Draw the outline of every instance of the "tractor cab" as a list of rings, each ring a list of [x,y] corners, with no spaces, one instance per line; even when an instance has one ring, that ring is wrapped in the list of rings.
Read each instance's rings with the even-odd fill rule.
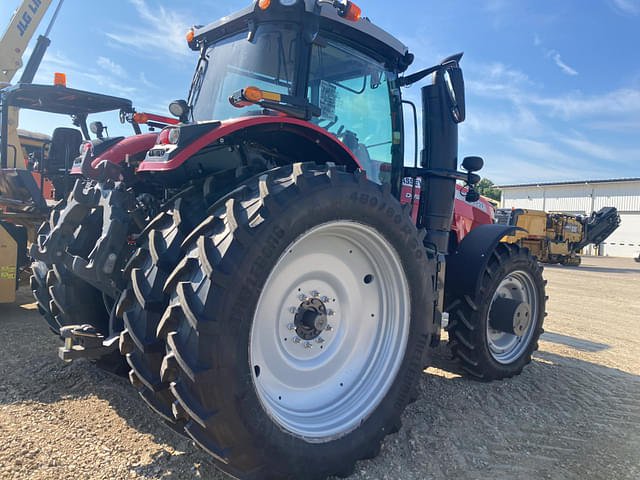
[[[273,110],[305,118],[336,136],[354,155],[364,169],[378,171],[380,163],[391,163],[393,130],[391,119],[398,110],[398,91],[394,97],[390,87],[397,77],[397,72],[385,65],[389,60],[375,53],[375,38],[370,38],[368,50],[365,43],[354,49],[355,42],[338,36],[330,30],[322,30],[320,25],[305,26],[302,3],[285,7],[276,1],[263,11],[258,5],[252,14],[255,18],[253,26],[230,37],[206,43],[215,31],[215,27],[200,35],[206,57],[197,71],[189,97],[192,120],[223,119],[264,112],[264,107],[257,102],[244,105],[237,101],[234,105],[229,100],[230,95],[249,86],[254,86],[263,100],[273,100],[284,105],[269,105]],[[293,24],[291,13],[297,11],[301,14],[298,22]],[[303,42],[302,37],[314,36],[313,42]]]
[[[257,2],[243,10],[209,25],[190,31],[187,36],[191,48],[201,53],[186,101],[175,101],[169,109],[184,122],[228,121],[242,117],[278,116],[298,119],[298,128],[304,123],[321,131],[322,135],[313,132],[314,141],[327,149],[336,141],[349,158],[352,168],[361,167],[377,183],[390,182],[392,167],[399,172],[403,164],[402,106],[397,76],[408,67],[413,57],[402,43],[368,21],[357,21],[352,3],[348,14],[333,6],[333,2],[299,1],[275,1]],[[279,151],[294,143],[301,150],[302,145],[283,134]],[[394,188],[399,192],[401,176],[398,172]],[[296,127],[287,124],[283,129],[291,131]],[[146,159],[150,162],[159,161],[152,155]]]

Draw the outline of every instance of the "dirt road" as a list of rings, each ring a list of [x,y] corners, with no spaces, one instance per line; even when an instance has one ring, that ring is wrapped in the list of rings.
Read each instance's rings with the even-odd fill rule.
[[[520,377],[485,385],[460,376],[443,346],[434,351],[433,366],[427,368],[420,382],[420,398],[405,411],[403,429],[387,438],[377,459],[359,462],[352,479],[544,479],[640,479],[640,265],[631,259],[586,258],[580,267],[546,267],[549,297],[544,337],[533,362]],[[21,291],[17,304],[0,306],[0,322],[3,332],[0,341],[0,479],[189,479],[193,478],[222,479],[205,454],[157,420],[126,380],[110,375],[83,361],[65,364],[56,358],[57,341],[39,317],[28,291]]]

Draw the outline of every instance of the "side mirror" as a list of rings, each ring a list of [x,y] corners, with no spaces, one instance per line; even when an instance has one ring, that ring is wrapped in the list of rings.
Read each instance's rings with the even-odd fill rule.
[[[478,156],[469,156],[464,158],[462,164],[462,168],[469,172],[475,172],[480,170],[483,168],[484,162],[482,158]]]
[[[445,82],[449,96],[451,112],[456,123],[460,123],[464,121],[466,117],[465,96],[464,82],[462,70],[459,66],[453,66],[447,68],[444,73]]]
[[[469,203],[474,203],[478,201],[480,197],[480,194],[475,190],[471,190],[471,189],[466,193],[465,198],[465,200]]]
[[[103,132],[105,128],[103,124],[99,121],[95,121],[90,123],[90,128],[91,132],[95,134],[99,139],[103,138]]]
[[[181,122],[186,123],[188,120],[188,116],[189,108],[187,102],[181,99],[177,100],[171,102],[169,106],[169,110],[171,114],[178,118]]]

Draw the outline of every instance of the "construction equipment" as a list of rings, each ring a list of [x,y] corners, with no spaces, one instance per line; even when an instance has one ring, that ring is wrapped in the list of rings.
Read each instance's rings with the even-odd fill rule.
[[[459,243],[452,227],[457,181],[465,182],[461,201],[477,202],[482,158],[466,156],[458,172],[457,129],[465,117],[464,86],[459,53],[416,73],[405,75],[414,57],[402,43],[360,15],[360,9],[348,0],[257,0],[243,10],[187,33],[188,46],[200,53],[187,100],[177,100],[168,107],[181,123],[163,128],[140,164],[88,148],[82,152],[80,167],[85,179],[77,181],[65,205],[43,227],[30,252],[38,267],[46,264],[47,291],[37,280],[31,283],[37,299],[51,293],[51,312],[64,327],[65,346],[58,352],[65,361],[82,356],[96,358],[119,347],[131,368],[129,377],[147,403],[176,429],[190,436],[209,453],[220,468],[237,478],[323,478],[331,474],[349,475],[358,459],[375,456],[385,435],[399,428],[401,413],[413,394],[427,347],[439,344],[442,314],[449,312],[448,331],[452,353],[472,376],[486,380],[516,376],[530,360],[542,330],[546,297],[540,266],[526,248],[499,241],[516,229],[512,225],[476,225]],[[430,76],[433,82],[422,87],[422,158],[411,167],[404,167],[403,102],[401,88]],[[95,292],[83,292],[80,308],[68,289],[70,279],[80,279]]]
[[[580,252],[587,245],[601,243],[617,229],[620,223],[620,217],[615,207],[605,207],[589,216],[574,215],[562,213],[546,213],[542,211],[522,209],[499,209],[496,213],[496,223],[520,227],[520,229],[505,237],[502,241],[517,243],[528,248],[543,263],[571,265],[576,266],[581,263]]]
[[[0,87],[0,141],[0,235],[3,247],[0,251],[0,278],[3,282],[0,291],[0,303],[13,302],[20,275],[31,263],[26,255],[27,243],[33,242],[38,228],[49,215],[54,201],[66,198],[75,180],[73,176],[81,173],[78,166],[72,168],[74,159],[78,156],[81,144],[87,143],[82,147],[117,154],[124,149],[131,157],[131,161],[139,161],[149,147],[155,143],[155,134],[141,134],[139,123],[145,123],[151,127],[162,127],[171,123],[176,123],[176,119],[145,113],[136,113],[130,100],[90,92],[67,88],[64,74],[55,73],[54,85],[35,85],[31,83],[50,42],[48,36],[63,2],[59,1],[44,35],[39,36],[35,47],[16,86],[7,86],[22,65],[22,57],[29,41],[50,4],[50,0],[24,0],[15,12],[0,42]],[[61,127],[54,130],[52,136],[18,130],[18,113],[20,108],[70,115],[74,128]],[[130,121],[136,137],[104,137],[106,127],[99,121],[93,122],[90,127],[96,138],[91,140],[86,118],[90,115],[113,110],[119,111],[121,122]],[[51,328],[58,333],[59,325],[49,315]],[[46,273],[46,268],[41,266],[35,271]],[[49,295],[44,295],[43,302],[48,303]]]
[[[23,64],[22,59],[30,40],[34,34],[44,15],[51,4],[51,0],[23,0],[15,11],[0,41],[0,89],[8,87],[12,79]],[[19,109],[10,107],[5,113],[3,120],[3,140],[10,147],[16,169],[26,169],[26,164],[21,161],[28,156],[24,152],[17,129],[19,122]],[[48,36],[64,0],[60,0],[54,12],[44,35],[39,35],[35,46],[20,78],[19,83],[31,83],[46,51],[51,42]]]

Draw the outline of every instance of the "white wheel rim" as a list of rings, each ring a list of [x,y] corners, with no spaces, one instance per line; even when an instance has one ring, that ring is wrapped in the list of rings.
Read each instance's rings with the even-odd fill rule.
[[[491,307],[496,298],[501,297],[520,301],[529,304],[530,322],[525,332],[519,337],[513,334],[494,329],[487,323],[487,336],[490,353],[495,360],[502,364],[510,364],[519,359],[527,350],[534,332],[537,327],[538,307],[538,295],[535,283],[530,273],[520,270],[511,273],[501,281],[493,296],[491,305],[487,313],[489,319],[491,312]]]
[[[249,355],[252,376],[258,397],[266,413],[285,430],[310,442],[324,442],[343,436],[358,427],[375,409],[390,389],[404,357],[410,327],[410,300],[407,280],[398,254],[383,236],[371,227],[351,221],[335,221],[317,226],[294,241],[280,257],[265,284],[257,305],[250,334]],[[308,341],[300,339],[294,316],[303,301],[301,295],[320,300],[326,307],[328,325],[318,336]]]

